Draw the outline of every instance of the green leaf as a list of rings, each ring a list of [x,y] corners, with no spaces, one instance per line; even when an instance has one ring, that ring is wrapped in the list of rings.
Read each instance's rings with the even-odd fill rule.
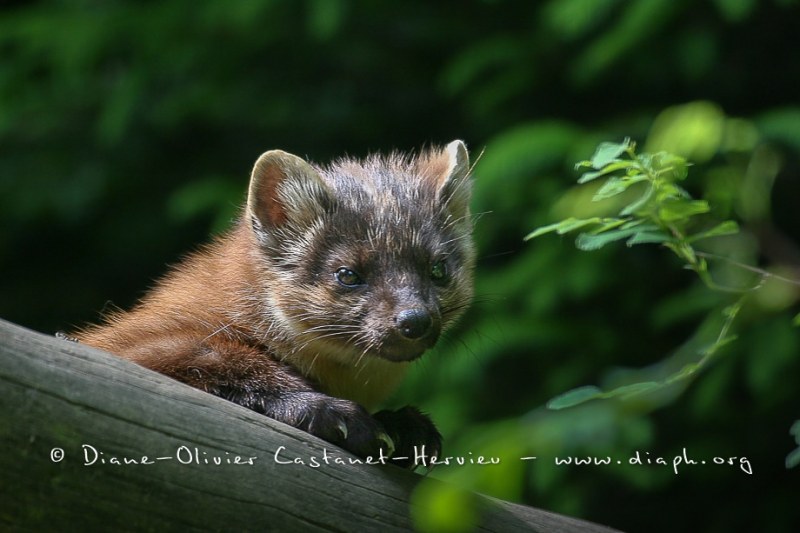
[[[584,173],[578,180],[578,184],[582,184],[591,181],[601,176],[606,175],[621,169],[629,168],[635,165],[635,162],[627,160],[618,160],[603,167],[602,169],[591,172]],[[582,162],[588,164],[583,166],[591,166],[592,162]]]
[[[660,232],[663,230],[658,226],[649,222],[645,219],[635,219],[630,222],[623,225],[621,229],[636,228],[638,232]],[[639,224],[634,224],[631,222],[639,222]]]
[[[629,139],[625,139],[622,143],[615,143],[605,142],[600,144],[591,159],[592,168],[601,169],[610,163],[615,162],[619,156],[629,148],[630,144]]]
[[[792,325],[796,327],[800,327],[800,313],[797,315],[796,315],[792,321]]]
[[[658,211],[659,218],[666,222],[672,222],[685,219],[698,214],[707,213],[710,209],[708,202],[701,200],[688,200],[675,198],[664,201]]]
[[[691,243],[700,240],[719,236],[735,234],[739,232],[739,226],[735,221],[729,220],[721,223],[709,230],[688,237],[687,242]]]
[[[600,249],[608,243],[624,239],[640,232],[641,228],[635,228],[621,229],[599,233],[583,233],[578,236],[576,240],[576,247],[584,251],[590,251]]]
[[[674,373],[669,376],[664,380],[666,384],[670,384],[687,378],[691,376],[701,369],[702,365],[697,362],[691,362],[684,365],[681,369]]]
[[[639,226],[646,223],[646,229],[658,229],[658,227],[650,223],[648,223],[647,219],[639,218],[635,218],[633,219],[629,219],[626,223],[621,226],[621,228],[625,229],[634,227]]]
[[[553,398],[547,402],[548,409],[558,410],[574,406],[595,399],[605,399],[618,397],[624,400],[628,399],[634,396],[662,388],[665,384],[651,381],[649,382],[642,382],[625,385],[614,389],[610,391],[604,392],[596,386],[585,386],[573,389]]]
[[[647,181],[651,178],[643,174],[636,172],[634,172],[628,175],[623,178],[625,182],[628,187],[636,183]]]
[[[606,218],[602,220],[603,224],[591,232],[593,234],[598,234],[621,226],[626,227],[630,227],[627,219],[613,218]]]
[[[623,192],[633,185],[648,179],[646,176],[639,174],[633,174],[635,175],[622,177],[610,177],[593,196],[592,201],[597,201],[612,197]]]
[[[640,198],[630,204],[623,209],[620,213],[621,216],[625,216],[633,214],[640,210],[644,206],[646,205],[653,196],[655,189],[656,188],[651,185]]]
[[[625,243],[629,247],[639,244],[656,243],[662,243],[670,240],[670,236],[663,232],[649,231],[643,231],[636,234]]]
[[[576,219],[572,217],[561,222],[556,229],[557,233],[561,235],[590,224],[598,224],[603,222],[603,219],[599,217],[595,217],[588,219]]]
[[[622,386],[602,394],[603,398],[621,397],[623,399],[628,399],[634,396],[664,387],[662,383],[652,382],[640,382]]]
[[[603,170],[596,170],[598,171],[587,172],[581,175],[577,182],[580,184],[583,184],[593,180],[607,173]]]
[[[545,234],[556,231],[563,223],[571,219],[567,219],[567,220],[560,222],[540,227],[531,232],[524,237],[524,240],[527,241]]]
[[[603,222],[603,219],[599,217],[595,217],[588,219],[578,219],[573,216],[562,221],[538,228],[527,235],[524,240],[529,240],[550,232],[556,232],[561,235],[573,230],[592,224],[598,224]]]
[[[684,179],[688,176],[688,165],[686,159],[677,155],[665,152],[658,152],[653,158],[653,165],[655,170],[659,177],[664,178],[669,178],[673,181],[680,181]]]
[[[742,301],[740,300],[722,309],[722,315],[727,319],[734,319],[738,314],[741,310],[742,306]]]
[[[688,192],[679,186],[673,183],[661,183],[657,190],[658,190],[657,200],[661,202],[672,200],[692,199],[691,198]]]
[[[625,191],[627,187],[626,186],[621,178],[611,177],[605,182],[595,194],[592,199],[594,202],[612,197]]]
[[[711,356],[715,354],[724,347],[738,339],[738,335],[729,335],[700,350],[700,353],[706,356]]]
[[[583,386],[566,392],[553,398],[547,402],[547,408],[554,410],[558,410],[577,405],[593,399],[598,398],[602,395],[602,390],[595,386]]]

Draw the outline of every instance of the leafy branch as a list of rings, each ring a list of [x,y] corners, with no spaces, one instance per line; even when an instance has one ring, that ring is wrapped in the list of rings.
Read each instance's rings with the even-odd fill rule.
[[[625,399],[659,390],[680,382],[686,382],[705,368],[721,349],[736,339],[731,330],[748,294],[761,288],[768,278],[800,286],[800,281],[781,277],[765,270],[695,249],[694,244],[705,239],[738,233],[739,227],[734,220],[726,220],[704,229],[697,223],[698,215],[705,215],[711,211],[708,201],[693,199],[678,183],[686,179],[690,163],[681,157],[667,152],[637,154],[635,143],[626,138],[622,143],[601,143],[591,159],[577,163],[576,170],[585,170],[577,182],[583,184],[597,180],[605,180],[591,199],[595,202],[620,197],[625,204],[616,216],[580,219],[572,217],[537,229],[526,236],[528,240],[550,233],[565,234],[582,229],[575,241],[577,248],[588,251],[598,249],[610,243],[625,240],[629,247],[640,244],[657,243],[669,249],[713,291],[738,294],[736,301],[722,310],[722,324],[713,342],[697,351],[697,360],[683,365],[679,370],[657,381],[643,381],[630,383],[605,391],[595,386],[585,386],[570,390],[550,400],[547,405],[550,409],[559,410],[592,400],[614,398]],[[758,275],[758,282],[750,288],[725,287],[715,282],[709,271],[707,260],[720,260]],[[800,464],[800,446],[785,458],[787,469]],[[789,431],[800,445],[800,419]],[[635,189],[644,189],[632,200],[619,196]],[[800,313],[793,320],[794,325],[800,326]]]
[[[595,194],[591,201],[601,201],[623,194],[636,184],[643,184],[645,188],[641,195],[623,207],[616,217],[595,217],[586,219],[568,218],[560,222],[538,228],[526,236],[526,241],[551,232],[562,234],[581,229],[590,229],[577,235],[576,246],[582,250],[596,250],[609,243],[625,239],[628,246],[650,243],[661,244],[671,250],[713,290],[736,291],[716,284],[710,276],[705,258],[698,254],[692,245],[704,239],[737,233],[739,229],[736,221],[726,220],[708,229],[693,233],[689,231],[695,216],[710,212],[708,201],[695,199],[677,183],[687,178],[690,164],[682,157],[667,152],[636,154],[635,143],[627,139],[621,143],[601,143],[591,159],[576,164],[576,169],[590,169],[581,175],[577,183],[583,184],[602,178],[606,180]]]
[[[604,181],[592,198],[595,203],[625,194],[635,186],[642,191],[622,207],[617,216],[580,219],[572,217],[534,230],[524,239],[528,240],[550,233],[564,234],[582,229],[576,240],[577,248],[588,251],[598,249],[610,243],[625,239],[628,246],[652,243],[660,244],[670,250],[712,290],[740,294],[739,298],[723,310],[724,319],[714,342],[698,351],[699,359],[685,365],[676,372],[658,381],[649,381],[627,384],[606,392],[595,386],[586,386],[571,390],[550,400],[547,405],[552,409],[561,409],[595,399],[620,398],[625,399],[647,392],[651,392],[688,379],[706,367],[718,352],[736,338],[730,331],[748,292],[757,289],[770,273],[753,267],[747,267],[761,275],[761,281],[757,286],[749,288],[730,288],[719,285],[711,277],[706,260],[719,258],[696,250],[694,246],[699,241],[713,237],[735,234],[740,230],[734,220],[726,220],[704,229],[697,223],[697,216],[710,213],[710,205],[704,200],[694,199],[679,183],[687,178],[689,164],[685,158],[666,152],[637,154],[635,143],[627,139],[621,143],[601,143],[591,159],[576,164],[576,168],[585,170],[577,182],[583,184],[600,179]]]

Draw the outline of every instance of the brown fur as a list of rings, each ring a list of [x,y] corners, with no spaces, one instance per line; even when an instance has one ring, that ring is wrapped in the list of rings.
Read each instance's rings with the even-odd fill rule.
[[[412,409],[370,417],[359,405],[372,409],[396,388],[411,360],[420,356],[463,312],[471,301],[474,254],[470,234],[468,159],[462,143],[456,140],[443,150],[432,150],[414,158],[400,155],[341,160],[327,167],[317,167],[282,151],[265,152],[254,167],[244,214],[232,230],[173,269],[132,311],[112,313],[103,324],[78,332],[77,340],[106,350],[201,389],[229,399],[365,455],[386,443],[410,447],[400,433],[407,430],[423,443],[438,446],[438,433],[427,418]]]

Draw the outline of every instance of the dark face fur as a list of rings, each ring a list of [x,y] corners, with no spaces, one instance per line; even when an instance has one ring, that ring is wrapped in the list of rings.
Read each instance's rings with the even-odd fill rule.
[[[376,356],[396,362],[417,359],[467,309],[472,297],[472,271],[474,260],[468,204],[470,188],[466,150],[458,140],[443,150],[430,152],[413,159],[397,156],[369,158],[365,161],[344,160],[325,168],[314,168],[300,159],[281,152],[267,152],[256,165],[251,182],[248,212],[264,253],[265,267],[273,270],[270,303],[280,309],[279,320],[306,346],[349,358]]]

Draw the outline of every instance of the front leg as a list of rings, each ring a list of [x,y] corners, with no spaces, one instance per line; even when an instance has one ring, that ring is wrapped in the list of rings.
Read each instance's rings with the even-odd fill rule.
[[[392,456],[394,445],[381,423],[355,402],[326,395],[316,390],[312,382],[291,365],[275,360],[258,347],[225,336],[199,337],[187,336],[182,339],[172,335],[169,340],[170,354],[165,356],[163,352],[164,342],[156,339],[150,345],[141,344],[124,355],[138,363],[195,387],[243,406],[314,435],[362,457]]]
[[[253,393],[240,389],[232,389],[221,392],[220,396],[277,420],[302,430],[347,450],[356,455],[363,458],[369,457],[376,458],[382,454],[389,458],[394,453],[394,443],[379,421],[374,418],[360,405],[352,401],[334,397],[312,390],[270,392],[260,391]]]

